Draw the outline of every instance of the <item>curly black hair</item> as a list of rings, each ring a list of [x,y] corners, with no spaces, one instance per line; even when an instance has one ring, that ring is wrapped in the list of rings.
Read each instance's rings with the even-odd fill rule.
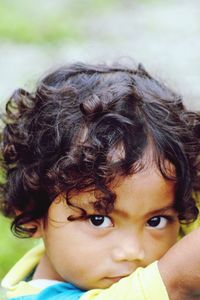
[[[196,219],[198,212],[196,201],[196,195],[200,189],[199,155],[200,147],[200,113],[186,110],[179,95],[177,95],[164,84],[155,79],[140,65],[136,68],[128,68],[121,65],[90,65],[79,63],[62,67],[49,74],[39,81],[35,91],[30,93],[22,89],[17,89],[7,103],[3,120],[5,125],[2,131],[1,166],[5,172],[6,180],[1,185],[1,209],[4,215],[13,218],[12,227],[13,232],[18,236],[31,235],[36,231],[37,227],[27,228],[24,224],[45,217],[49,207],[57,195],[64,192],[68,205],[74,205],[70,201],[71,192],[78,192],[86,190],[94,190],[96,196],[95,209],[100,212],[111,212],[114,206],[116,196],[109,188],[111,182],[118,176],[125,176],[136,173],[145,168],[148,163],[143,159],[150,146],[153,154],[153,159],[164,178],[176,181],[176,191],[174,207],[178,213],[179,220],[183,222],[189,222]],[[173,177],[169,172],[166,161],[171,162],[175,167],[176,173]],[[80,218],[84,217],[84,209],[80,207]],[[121,151],[121,155],[113,156],[116,151]],[[68,218],[73,221],[74,217]]]

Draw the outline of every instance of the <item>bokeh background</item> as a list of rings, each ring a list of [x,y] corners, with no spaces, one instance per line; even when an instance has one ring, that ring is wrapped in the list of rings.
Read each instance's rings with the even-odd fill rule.
[[[190,108],[200,110],[200,17],[200,0],[194,0],[90,0],[0,0],[0,108],[3,113],[5,102],[14,89],[21,87],[30,89],[38,79],[48,70],[65,63],[80,61],[95,63],[107,63],[119,61],[123,62],[134,61],[135,63],[142,62],[146,69],[165,82],[184,97],[186,105]],[[17,259],[36,242],[25,240],[19,241],[9,233],[9,221],[0,215],[0,279]]]

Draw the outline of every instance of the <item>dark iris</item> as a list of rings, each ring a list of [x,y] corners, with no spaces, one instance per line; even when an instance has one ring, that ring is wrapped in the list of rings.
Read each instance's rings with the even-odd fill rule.
[[[95,226],[99,226],[103,224],[105,217],[104,216],[94,215],[92,216],[90,216],[90,220],[93,225]]]
[[[155,227],[159,225],[161,221],[161,217],[155,217],[151,218],[148,222],[148,225],[152,227]]]

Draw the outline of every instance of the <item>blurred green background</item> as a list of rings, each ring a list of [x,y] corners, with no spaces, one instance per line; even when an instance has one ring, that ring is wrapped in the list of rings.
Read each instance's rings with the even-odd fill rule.
[[[30,89],[38,78],[48,70],[61,64],[75,61],[96,62],[129,61],[142,62],[148,70],[163,79],[184,96],[186,104],[190,107],[199,109],[200,80],[200,21],[199,17],[200,5],[199,0],[172,0],[166,1],[158,0],[52,0],[0,0],[0,107],[2,112],[6,100],[15,88],[22,87]],[[19,240],[13,237],[9,230],[10,222],[0,215],[0,280],[14,262],[20,258],[25,251],[33,245],[34,241],[26,240]]]

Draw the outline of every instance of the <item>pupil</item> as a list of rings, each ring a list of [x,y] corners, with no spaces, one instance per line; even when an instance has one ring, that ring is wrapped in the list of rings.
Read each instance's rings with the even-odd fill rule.
[[[102,216],[91,216],[91,221],[93,224],[94,225],[98,226],[102,224],[104,220],[104,217]]]
[[[149,225],[153,227],[158,226],[160,222],[160,217],[156,217],[152,218],[149,222]]]

